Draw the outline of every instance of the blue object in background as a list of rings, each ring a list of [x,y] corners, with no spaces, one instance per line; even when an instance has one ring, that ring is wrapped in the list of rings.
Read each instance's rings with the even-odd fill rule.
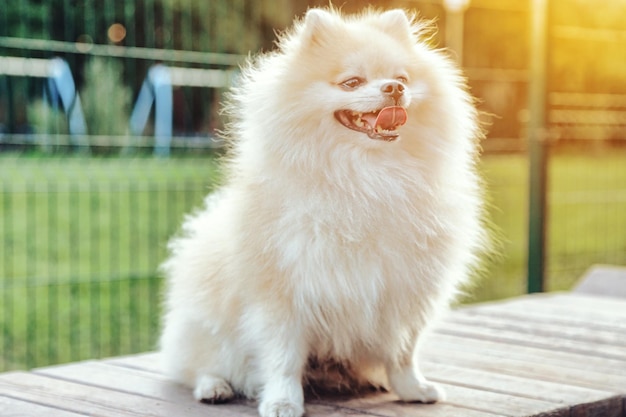
[[[155,141],[155,145],[154,154],[163,157],[169,156],[172,137],[173,113],[173,92],[171,79],[169,70],[165,65],[158,64],[150,68],[142,86],[130,118],[130,130],[133,135],[141,136],[148,121],[153,102],[155,106],[155,125],[154,129]]]
[[[49,61],[48,68],[48,89],[53,106],[57,107],[59,100],[62,105],[67,115],[71,144],[86,149],[89,145],[86,136],[87,132],[85,120],[79,96],[76,90],[75,85],[70,68],[66,61],[60,58],[54,58]]]
[[[66,61],[60,58],[44,59],[0,56],[0,76],[4,75],[15,77],[33,77],[46,79],[47,91],[52,106],[57,109],[61,107],[65,112],[67,117],[71,144],[86,150],[89,144],[86,136],[87,132],[85,120],[80,100],[70,68]]]

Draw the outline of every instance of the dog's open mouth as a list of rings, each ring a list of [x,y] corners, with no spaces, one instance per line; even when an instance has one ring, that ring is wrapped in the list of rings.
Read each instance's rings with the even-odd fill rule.
[[[387,141],[393,141],[397,139],[399,135],[397,129],[406,123],[407,119],[407,113],[405,108],[400,106],[389,106],[375,112],[362,113],[350,110],[339,110],[334,113],[336,119],[347,128],[367,134],[370,138]]]

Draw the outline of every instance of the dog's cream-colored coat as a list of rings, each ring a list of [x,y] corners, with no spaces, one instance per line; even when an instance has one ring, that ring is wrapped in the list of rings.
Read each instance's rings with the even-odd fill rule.
[[[483,242],[480,186],[474,167],[479,129],[476,114],[462,77],[446,57],[420,40],[424,27],[400,9],[345,17],[335,10],[313,9],[280,39],[277,51],[260,56],[247,67],[227,109],[234,119],[229,135],[233,145],[225,185],[206,199],[204,208],[185,219],[182,233],[170,242],[171,256],[162,266],[168,280],[163,329],[160,344],[165,372],[172,378],[194,388],[195,398],[221,402],[237,394],[259,399],[259,413],[264,417],[298,417],[304,412],[302,384],[315,376],[309,375],[310,363],[341,363],[353,383],[369,382],[390,388],[404,401],[432,402],[442,399],[443,391],[419,374],[415,354],[418,338],[466,280]],[[389,83],[402,84],[403,95],[394,103],[406,108],[408,121],[398,129],[399,139],[387,142],[344,126],[333,116],[335,111],[374,112],[390,104],[382,88]],[[357,78],[357,87],[344,82]]]

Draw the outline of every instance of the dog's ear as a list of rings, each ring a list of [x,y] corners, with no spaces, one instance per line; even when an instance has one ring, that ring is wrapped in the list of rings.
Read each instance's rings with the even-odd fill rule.
[[[325,10],[317,8],[313,8],[308,10],[305,16],[303,26],[303,37],[309,42],[315,44],[321,44],[328,35],[329,31],[333,25],[335,18],[331,13]]]
[[[379,22],[380,26],[385,32],[402,36],[410,36],[412,32],[410,19],[402,9],[394,9],[382,13],[379,17]]]

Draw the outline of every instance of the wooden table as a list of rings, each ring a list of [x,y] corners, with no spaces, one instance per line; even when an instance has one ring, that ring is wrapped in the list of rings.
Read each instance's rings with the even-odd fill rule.
[[[427,376],[445,386],[448,396],[447,402],[431,405],[399,403],[393,394],[378,394],[362,398],[310,398],[306,406],[308,416],[337,416],[478,417],[501,416],[626,417],[626,299],[560,293],[526,296],[510,300],[466,307],[454,311],[436,329],[423,346],[422,367]],[[0,375],[0,416],[74,417],[87,415],[108,417],[137,416],[181,417],[186,416],[257,416],[254,402],[241,400],[225,405],[207,405],[194,402],[189,390],[170,383],[158,371],[158,360],[156,352],[138,355],[68,364]]]

